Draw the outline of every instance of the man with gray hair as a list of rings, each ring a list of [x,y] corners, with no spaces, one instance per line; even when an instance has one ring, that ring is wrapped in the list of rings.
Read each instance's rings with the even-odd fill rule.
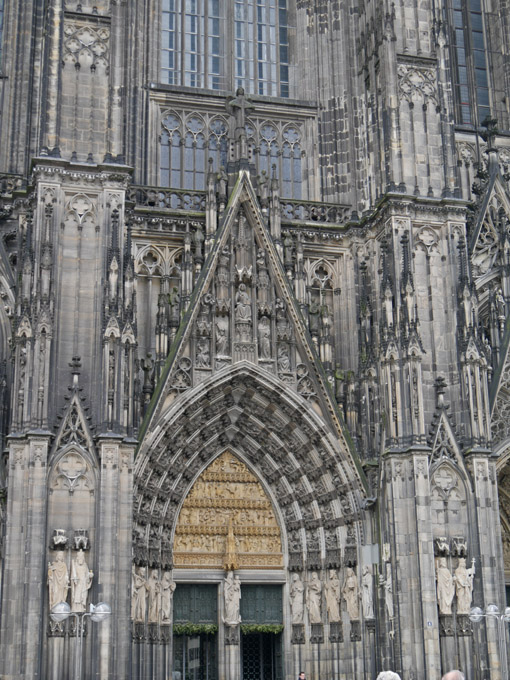
[[[400,676],[396,673],[391,671],[383,671],[377,676],[376,680],[401,680]]]
[[[442,680],[465,680],[465,676],[464,675],[461,671],[457,670],[452,670],[443,675]]]

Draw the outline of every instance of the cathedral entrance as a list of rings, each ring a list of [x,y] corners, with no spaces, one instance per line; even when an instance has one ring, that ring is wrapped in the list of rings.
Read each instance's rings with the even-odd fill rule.
[[[264,584],[244,585],[241,589],[241,629],[242,633],[241,654],[242,680],[279,680],[283,677],[282,658],[282,633],[283,628],[282,589],[280,585]]]
[[[283,676],[282,668],[281,639],[281,634],[270,633],[251,633],[242,635],[242,646],[241,650],[242,658],[242,680],[281,680]]]

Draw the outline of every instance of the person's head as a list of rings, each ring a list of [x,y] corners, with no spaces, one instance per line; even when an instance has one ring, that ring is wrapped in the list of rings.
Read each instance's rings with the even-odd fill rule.
[[[376,680],[401,680],[400,676],[396,673],[391,671],[383,671],[377,676]]]
[[[465,676],[464,675],[461,671],[457,670],[452,670],[443,675],[442,680],[465,680]]]
[[[305,680],[306,677],[305,672],[301,671],[299,674],[298,679],[301,680]]]

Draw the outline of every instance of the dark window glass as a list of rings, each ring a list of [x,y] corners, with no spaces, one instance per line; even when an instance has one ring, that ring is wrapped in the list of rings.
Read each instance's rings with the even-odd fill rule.
[[[457,110],[460,115],[460,122],[478,125],[483,121],[480,117],[483,108],[485,118],[485,109],[489,107],[489,81],[487,67],[482,8],[480,0],[452,0],[453,38],[455,59],[453,60],[456,68],[456,80]]]
[[[265,95],[288,96],[288,72],[280,67],[288,65],[287,0],[233,0],[175,0],[162,0],[161,75],[162,82],[199,87],[233,89],[242,86],[249,93],[257,93]],[[230,45],[226,36],[232,35],[232,29],[234,40]],[[234,75],[233,82],[227,82],[227,74]]]

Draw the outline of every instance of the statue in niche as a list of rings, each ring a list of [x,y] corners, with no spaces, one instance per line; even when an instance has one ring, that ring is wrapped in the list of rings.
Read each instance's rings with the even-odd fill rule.
[[[295,573],[292,578],[290,589],[290,600],[292,624],[302,624],[304,615],[304,587],[299,575]]]
[[[265,359],[269,359],[271,356],[270,329],[270,322],[268,316],[263,316],[260,320],[258,325],[259,337],[259,354],[260,358]]]
[[[236,543],[233,526],[233,519],[230,515],[228,522],[228,528],[226,544],[226,552],[225,556],[224,569],[231,572],[239,567],[236,545]]]
[[[310,624],[319,624],[322,622],[321,611],[321,601],[322,585],[317,573],[313,571],[307,590],[307,606]]]
[[[50,611],[56,604],[66,601],[69,587],[69,578],[67,566],[65,562],[65,557],[64,552],[60,551],[56,554],[54,562],[48,564],[49,604]]]
[[[196,359],[196,368],[205,368],[210,366],[210,358],[209,343],[207,339],[200,339],[198,342],[197,352]]]
[[[457,599],[457,614],[469,614],[471,609],[473,588],[473,584],[475,573],[475,561],[473,557],[472,562],[472,566],[468,570],[466,567],[466,559],[461,557],[457,568],[455,571],[453,578]]]
[[[172,579],[171,573],[167,571],[163,575],[161,582],[161,619],[162,623],[170,623],[172,620],[172,604],[173,594],[176,588],[176,584]]]
[[[359,593],[357,576],[353,568],[347,567],[346,574],[342,590],[342,594],[346,604],[348,614],[351,621],[359,620]]]
[[[82,612],[86,611],[86,607],[88,592],[92,584],[93,572],[89,570],[83,550],[80,549],[76,557],[72,562],[71,575],[71,605],[72,611],[78,612]]]
[[[114,257],[110,265],[109,272],[109,286],[110,300],[114,300],[117,295],[118,272],[119,268],[116,258]]]
[[[144,567],[139,567],[137,568],[133,566],[132,579],[132,589],[131,616],[134,622],[145,623],[147,590],[147,584],[145,578]]]
[[[370,565],[365,565],[362,571],[361,588],[361,600],[364,619],[371,619],[375,618],[374,612],[373,593],[373,584],[372,571]]]
[[[244,283],[241,283],[235,298],[236,305],[235,308],[235,319],[242,322],[251,321],[251,300]]]
[[[215,326],[216,332],[215,336],[216,344],[216,350],[217,354],[222,356],[226,355],[227,351],[228,341],[228,318],[219,316],[221,317],[217,317]]]
[[[391,563],[387,562],[386,565],[386,576],[379,581],[384,588],[385,596],[385,603],[388,616],[391,620],[394,616],[393,591],[392,578]],[[383,547],[383,551],[384,550],[387,544]]]
[[[159,617],[161,598],[160,591],[159,574],[157,569],[151,570],[150,576],[147,582],[146,587],[148,595],[148,623],[158,623]]]
[[[438,561],[436,568],[437,594],[438,605],[440,613],[446,615],[452,615],[452,604],[455,592],[455,588],[453,578],[451,573],[447,566],[446,558],[442,557]]]
[[[234,573],[232,570],[228,572],[227,576],[224,580],[224,598],[225,612],[224,623],[230,626],[236,626],[241,622],[240,611],[241,588],[241,584],[239,576],[234,577]]]
[[[281,373],[286,373],[290,372],[290,360],[288,346],[283,343],[279,343],[277,353],[278,371]]]
[[[217,172],[218,192],[220,197],[226,197],[228,182],[228,176],[223,165],[221,165],[218,174]]]
[[[329,623],[335,623],[340,621],[340,581],[335,570],[329,570],[329,579],[325,585],[325,595]]]

